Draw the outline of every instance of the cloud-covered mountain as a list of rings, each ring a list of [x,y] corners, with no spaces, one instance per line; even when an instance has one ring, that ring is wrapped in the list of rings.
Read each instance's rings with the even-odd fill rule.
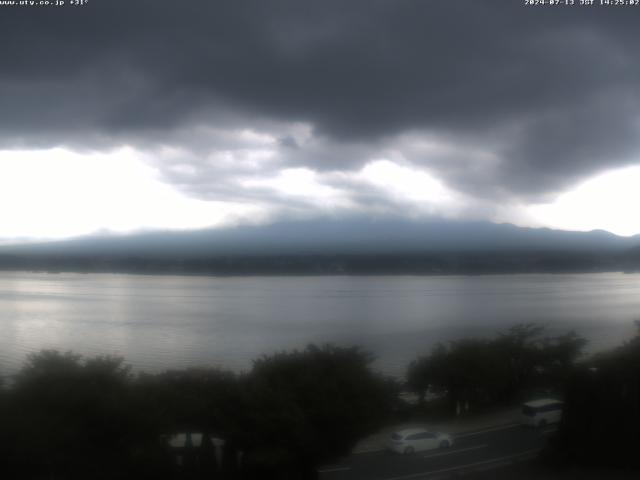
[[[631,252],[640,245],[639,237],[620,237],[604,231],[578,232],[526,228],[485,222],[458,222],[441,220],[413,221],[390,219],[349,218],[296,221],[282,221],[277,223],[212,230],[143,233],[126,236],[99,235],[56,242],[0,247],[0,269],[11,270],[207,274],[400,274],[568,272],[635,270],[640,263]]]
[[[58,255],[81,256],[116,256],[156,258],[199,258],[231,255],[236,256],[258,255],[413,254],[436,252],[505,251],[609,251],[624,250],[640,243],[639,237],[620,237],[604,231],[576,232],[545,229],[523,228],[508,224],[495,224],[487,222],[458,222],[441,220],[415,221],[396,219],[358,219],[286,221],[265,225],[243,226],[221,229],[180,232],[158,232],[121,236],[98,235],[56,242],[0,247],[0,254]]]

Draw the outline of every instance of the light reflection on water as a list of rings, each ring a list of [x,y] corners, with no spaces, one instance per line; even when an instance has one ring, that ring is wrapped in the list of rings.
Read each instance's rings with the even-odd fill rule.
[[[310,342],[362,346],[377,355],[376,367],[388,374],[401,375],[408,363],[419,354],[428,352],[435,343],[465,336],[489,335],[520,322],[545,323],[553,334],[572,328],[589,339],[591,351],[615,346],[634,333],[633,319],[640,318],[640,274],[508,275],[485,276],[271,277],[234,277],[144,276],[113,274],[60,274],[4,272],[0,274],[0,370],[8,372],[17,369],[27,353],[47,347],[87,354],[120,354],[136,368],[149,371],[198,365],[212,365],[240,370],[249,368],[253,358],[281,349],[302,348]]]

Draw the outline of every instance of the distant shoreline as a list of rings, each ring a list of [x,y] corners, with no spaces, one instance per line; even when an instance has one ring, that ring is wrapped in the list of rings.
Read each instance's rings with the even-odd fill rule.
[[[0,272],[46,273],[51,274],[69,273],[88,274],[106,273],[112,274],[197,276],[211,277],[286,276],[310,277],[325,276],[459,276],[543,274],[640,273],[640,266],[619,255],[585,252],[526,252],[515,255],[511,253],[477,252],[473,253],[446,253],[422,255],[338,255],[325,256],[301,255],[264,257],[254,256],[178,259],[166,259],[135,257],[34,257],[0,256]]]

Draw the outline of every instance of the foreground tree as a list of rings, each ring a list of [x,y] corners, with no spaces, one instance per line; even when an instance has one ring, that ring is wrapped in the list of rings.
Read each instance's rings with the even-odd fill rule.
[[[558,434],[547,453],[549,458],[563,464],[575,464],[590,466],[640,468],[640,458],[637,453],[640,442],[640,324],[638,324],[638,332],[634,338],[618,348],[595,356],[587,362],[583,368],[573,373],[569,380],[564,412]]]
[[[147,417],[150,421],[149,429],[156,429],[159,438],[168,439],[178,434],[186,438],[184,446],[179,448],[168,448],[167,453],[171,463],[172,478],[187,478],[191,479],[208,478],[236,478],[239,465],[238,452],[234,442],[242,430],[239,420],[245,417],[243,399],[243,383],[238,375],[231,372],[215,368],[190,368],[183,370],[172,370],[157,374],[142,374],[137,378],[135,391],[139,402],[147,408]],[[192,444],[196,434],[201,440],[199,445]],[[224,441],[224,448],[219,444]]]
[[[248,402],[246,410],[249,415],[245,441],[250,449],[248,464],[256,473],[277,464],[295,478],[314,478],[318,464],[349,453],[359,439],[379,428],[389,416],[395,395],[392,385],[370,369],[372,357],[359,349],[330,346],[319,347],[311,345],[304,350],[262,357],[255,362],[247,381]],[[272,470],[272,474],[283,475]]]
[[[215,368],[191,368],[184,370],[172,370],[157,374],[141,374],[136,381],[136,394],[140,402],[146,406],[148,413],[165,433],[173,432],[194,431],[218,434],[225,437],[233,434],[236,428],[235,421],[242,397],[241,389],[242,385],[238,376],[231,372]]]
[[[15,378],[7,399],[5,428],[10,431],[12,440],[7,447],[10,453],[6,469],[16,478],[119,478],[137,472],[138,478],[144,478],[144,472],[138,471],[139,459],[157,440],[156,432],[147,430],[143,420],[145,410],[134,403],[132,393],[132,379],[129,369],[119,357],[97,357],[85,360],[79,354],[44,351],[30,356]]]
[[[321,347],[310,346],[302,351],[285,352],[257,359],[250,373],[239,375],[215,369],[202,368],[134,376],[121,358],[107,357],[84,358],[77,354],[46,351],[30,355],[10,386],[0,393],[0,477],[11,479],[129,479],[197,478],[292,479],[315,477],[318,464],[349,453],[356,441],[382,424],[390,412],[395,396],[394,385],[370,370],[371,357],[357,348]],[[191,440],[194,433],[203,434],[201,447],[193,448],[190,440],[182,447],[169,447],[167,437],[181,433]],[[224,440],[225,448],[220,452],[218,439]]]
[[[541,386],[560,389],[587,342],[572,332],[556,337],[543,337],[544,328],[531,324],[515,326],[493,339],[464,339],[451,342],[447,345],[438,344],[429,355],[421,357],[411,363],[407,372],[408,387],[423,398],[426,391],[435,391],[446,395],[452,412],[457,412],[465,408],[511,401],[526,389]]]

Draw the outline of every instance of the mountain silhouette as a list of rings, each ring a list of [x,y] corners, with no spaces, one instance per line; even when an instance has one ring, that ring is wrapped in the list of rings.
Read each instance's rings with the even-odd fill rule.
[[[416,221],[393,219],[380,219],[353,218],[294,221],[285,221],[264,225],[252,225],[192,231],[152,232],[123,235],[94,235],[63,241],[0,246],[0,254],[124,255],[129,256],[194,258],[204,256],[231,255],[363,254],[421,253],[439,251],[552,250],[620,250],[640,246],[640,236],[620,237],[602,230],[587,232],[566,231],[543,228],[523,228],[508,224],[496,224],[488,222],[469,222],[440,220]]]
[[[123,235],[93,235],[63,241],[0,246],[0,269],[9,270],[82,271],[105,271],[143,273],[252,274],[444,274],[540,272],[629,271],[638,269],[640,260],[635,252],[640,248],[640,237],[620,237],[605,231],[578,232],[536,228],[523,228],[508,224],[438,220],[416,221],[393,219],[348,218],[295,221],[282,221],[265,225],[251,225],[194,231],[152,232]]]

